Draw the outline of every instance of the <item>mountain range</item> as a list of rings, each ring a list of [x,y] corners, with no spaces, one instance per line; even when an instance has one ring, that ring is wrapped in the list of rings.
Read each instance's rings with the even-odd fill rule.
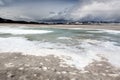
[[[53,19],[41,20],[31,21],[27,21],[23,20],[19,21],[8,19],[0,18],[0,23],[13,23],[26,24],[94,24],[107,23],[120,23],[118,19],[118,21],[96,21],[98,20],[94,21],[89,21],[91,20],[87,21],[89,20],[77,21],[73,21],[61,19]]]

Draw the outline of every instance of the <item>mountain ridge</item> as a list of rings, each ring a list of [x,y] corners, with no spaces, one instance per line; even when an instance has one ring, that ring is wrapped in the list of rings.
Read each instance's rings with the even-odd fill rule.
[[[73,21],[61,19],[53,19],[43,20],[31,21],[21,20],[17,20],[5,19],[0,17],[0,23],[13,23],[26,24],[94,24],[107,23],[120,23],[119,21],[89,21],[91,20],[87,21],[88,20],[80,21]]]

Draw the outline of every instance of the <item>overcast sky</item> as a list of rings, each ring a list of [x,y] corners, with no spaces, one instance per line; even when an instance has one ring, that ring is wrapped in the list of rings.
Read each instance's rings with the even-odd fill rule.
[[[9,19],[18,20],[35,20],[52,19],[58,19],[75,20],[100,20],[109,21],[120,20],[120,0],[0,0],[0,17]]]

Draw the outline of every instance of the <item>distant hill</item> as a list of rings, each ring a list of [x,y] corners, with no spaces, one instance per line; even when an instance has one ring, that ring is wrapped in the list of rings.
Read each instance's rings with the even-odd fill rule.
[[[33,22],[21,21],[15,21],[13,20],[0,18],[0,23],[14,23],[27,24],[40,24],[37,22]]]

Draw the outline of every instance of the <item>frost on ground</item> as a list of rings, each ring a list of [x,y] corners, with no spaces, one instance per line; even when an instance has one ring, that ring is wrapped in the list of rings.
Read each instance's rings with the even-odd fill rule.
[[[101,61],[95,61],[90,64],[83,69],[85,70],[79,70],[74,67],[69,66],[66,64],[60,64],[63,63],[63,59],[62,61],[59,57],[56,57],[52,55],[41,57],[43,56],[37,56],[23,55],[19,53],[4,53],[2,54],[1,52],[0,57],[0,80],[119,80],[120,78],[120,69],[118,68],[116,68],[109,63],[108,63],[106,59],[104,59]]]

